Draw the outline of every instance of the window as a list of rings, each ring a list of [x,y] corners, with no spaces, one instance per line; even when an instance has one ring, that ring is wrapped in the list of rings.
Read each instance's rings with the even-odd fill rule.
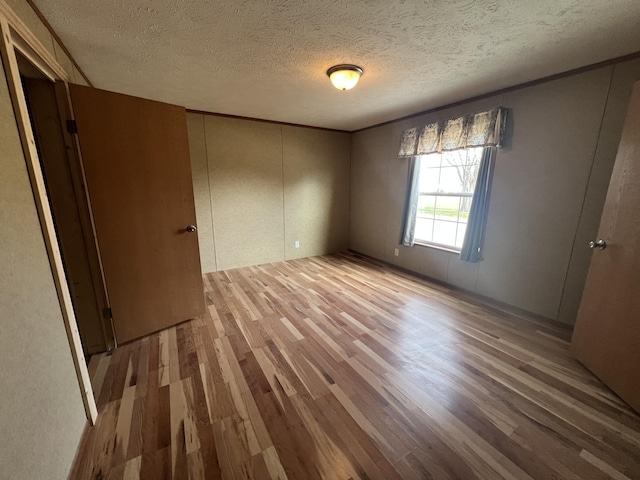
[[[403,246],[411,247],[416,243],[439,246],[460,252],[460,261],[475,263],[482,261],[486,226],[488,217],[490,186],[496,149],[502,144],[508,110],[500,107],[491,110],[407,129],[402,132],[398,157],[408,159],[408,178],[400,242]]]
[[[459,251],[463,244],[476,182],[484,147],[477,147],[419,156],[420,167],[418,204],[416,213],[415,236],[415,243],[439,246]]]

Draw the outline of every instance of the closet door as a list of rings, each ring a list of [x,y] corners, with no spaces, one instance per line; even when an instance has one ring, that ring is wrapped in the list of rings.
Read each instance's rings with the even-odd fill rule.
[[[591,370],[636,410],[640,412],[640,81],[634,87],[607,195],[597,239],[591,243],[594,251],[572,341],[574,351],[581,362]]]
[[[204,313],[204,298],[197,235],[195,231],[196,221],[187,134],[185,109],[181,107],[71,84],[69,90],[76,126],[87,192],[117,341],[122,343],[171,326]]]

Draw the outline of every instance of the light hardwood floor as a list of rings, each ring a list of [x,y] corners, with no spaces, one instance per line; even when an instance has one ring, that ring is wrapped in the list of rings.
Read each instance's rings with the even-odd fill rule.
[[[523,479],[640,479],[640,418],[577,362],[569,351],[570,330],[562,325],[511,313],[375,263],[346,254],[311,258],[213,273],[205,276],[207,315],[118,348],[112,356],[93,357],[90,366],[100,414],[97,425],[85,433],[71,479],[295,479]]]

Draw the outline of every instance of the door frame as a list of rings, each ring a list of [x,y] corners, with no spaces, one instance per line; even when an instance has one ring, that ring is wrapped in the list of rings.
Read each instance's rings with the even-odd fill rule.
[[[96,403],[81,342],[71,297],[64,269],[57,236],[55,229],[44,180],[21,80],[16,55],[16,50],[22,54],[48,78],[53,82],[60,81],[68,84],[69,76],[53,56],[5,2],[0,0],[0,29],[2,36],[0,43],[0,52],[2,59],[32,188],[59,302],[85,410],[89,422],[94,425],[98,415]]]

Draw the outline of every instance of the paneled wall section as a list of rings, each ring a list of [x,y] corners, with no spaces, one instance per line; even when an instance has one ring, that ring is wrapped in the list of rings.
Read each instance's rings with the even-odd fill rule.
[[[187,117],[203,273],[227,269],[342,251],[348,247],[349,176],[350,172],[350,134],[218,116],[189,113]]]
[[[634,60],[551,81],[410,119],[355,133],[352,139],[352,158],[350,232],[350,248],[444,282],[552,319],[572,324],[575,320],[592,252],[587,247],[588,241],[595,237],[633,82],[640,79],[640,60]],[[511,109],[508,143],[498,151],[493,181],[483,261],[475,264],[461,262],[457,254],[422,246],[407,248],[398,244],[407,182],[408,161],[396,158],[400,134],[406,128],[483,110],[499,105]]]

